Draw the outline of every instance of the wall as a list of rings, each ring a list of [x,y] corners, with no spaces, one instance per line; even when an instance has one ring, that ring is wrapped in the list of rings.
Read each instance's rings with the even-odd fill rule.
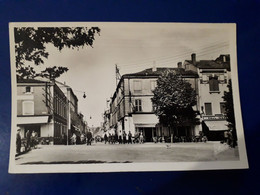
[[[48,110],[44,102],[45,100],[45,96],[42,94],[45,94],[45,90],[44,92],[45,86],[41,85],[33,85],[29,84],[27,85],[18,85],[17,88],[17,115],[22,115],[23,113],[22,109],[23,101],[29,100],[33,100],[34,102],[34,115],[38,115],[47,114],[48,112]],[[31,92],[33,93],[25,93],[25,87],[27,86],[31,86],[33,91]]]

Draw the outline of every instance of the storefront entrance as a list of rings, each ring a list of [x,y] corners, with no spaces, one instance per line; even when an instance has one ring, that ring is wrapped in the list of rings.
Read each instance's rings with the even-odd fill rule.
[[[24,125],[24,129],[25,129],[24,133],[24,137],[26,137],[26,133],[29,129],[30,135],[31,135],[33,131],[36,132],[38,137],[41,137],[40,130],[41,126],[39,125]]]
[[[145,140],[145,142],[152,142],[153,141],[152,137],[154,136],[152,135],[155,128],[151,127],[140,127],[139,126],[138,131],[140,134],[142,132],[144,136]]]

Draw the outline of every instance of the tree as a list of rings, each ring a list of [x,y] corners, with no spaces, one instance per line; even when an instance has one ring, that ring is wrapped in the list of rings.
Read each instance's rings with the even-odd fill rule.
[[[231,79],[229,79],[227,87],[228,89],[228,91],[224,91],[224,96],[222,97],[224,101],[225,114],[227,122],[228,122],[228,128],[234,130],[232,131],[235,141],[237,140],[236,127],[235,117],[234,112],[233,95],[232,90],[232,84]]]
[[[182,126],[185,124],[194,124],[196,121],[196,113],[193,109],[192,106],[196,105],[196,94],[195,90],[191,86],[191,84],[186,81],[179,75],[172,71],[168,71],[159,76],[157,82],[157,86],[153,92],[154,96],[151,98],[153,105],[155,109],[155,113],[159,118],[160,123],[166,126],[175,127],[176,129],[180,126]]]
[[[25,64],[27,60],[27,62],[33,62],[35,66],[39,65],[44,64],[44,58],[48,58],[49,54],[46,50],[46,45],[51,44],[57,48],[60,52],[65,47],[74,49],[86,46],[92,46],[95,39],[95,35],[100,33],[100,29],[97,27],[92,27],[88,29],[87,27],[77,27],[73,28],[67,27],[52,27],[44,28],[23,27],[19,28],[14,28],[16,62],[17,78],[34,78],[37,76],[46,77],[53,79],[58,77],[69,69],[65,67],[55,67],[47,68],[41,72],[36,72],[33,67]]]

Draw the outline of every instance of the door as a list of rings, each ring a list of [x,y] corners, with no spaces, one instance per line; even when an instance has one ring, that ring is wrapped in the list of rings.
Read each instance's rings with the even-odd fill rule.
[[[152,132],[153,128],[144,128],[144,134],[146,143],[147,142],[151,142],[152,140]]]

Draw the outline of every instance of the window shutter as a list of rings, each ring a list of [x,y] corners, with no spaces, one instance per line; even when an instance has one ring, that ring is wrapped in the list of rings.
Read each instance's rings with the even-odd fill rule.
[[[212,115],[212,104],[210,103],[205,103],[205,111],[206,115]]]

